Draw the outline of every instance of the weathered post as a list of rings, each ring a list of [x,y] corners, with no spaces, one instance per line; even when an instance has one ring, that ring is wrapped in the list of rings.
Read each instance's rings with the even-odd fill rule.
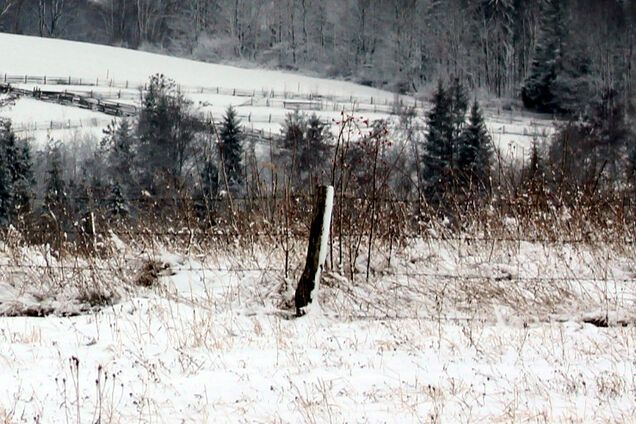
[[[297,316],[303,316],[306,312],[305,308],[312,304],[317,305],[320,279],[322,268],[326,259],[332,215],[334,194],[334,188],[331,186],[319,186],[318,191],[317,198],[314,209],[314,215],[311,226],[307,254],[306,264],[295,293],[295,303]]]

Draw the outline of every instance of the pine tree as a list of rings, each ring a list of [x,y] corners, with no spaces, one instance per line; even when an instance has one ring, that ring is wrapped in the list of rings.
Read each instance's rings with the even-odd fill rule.
[[[326,136],[325,131],[325,125],[318,117],[315,113],[307,120],[299,159],[300,177],[301,184],[306,185],[313,178],[318,176],[321,166],[326,163],[329,150],[329,146],[325,141]]]
[[[307,126],[304,116],[297,111],[293,113],[288,113],[282,126],[282,136],[279,155],[279,159],[283,164],[283,168],[289,170],[289,176],[292,180],[292,185],[297,185],[301,184],[301,168],[299,164],[302,150],[305,143],[305,134]]]
[[[546,0],[541,15],[539,40],[536,45],[529,75],[524,82],[521,92],[523,102],[526,107],[543,112],[560,112],[559,99],[555,97],[554,84],[562,69],[563,63],[564,48],[567,32],[567,25],[565,11],[567,5],[565,0]]]
[[[33,191],[35,184],[35,179],[33,173],[33,167],[29,142],[23,141],[18,151],[18,156],[14,166],[15,171],[13,184],[14,192],[14,206],[18,215],[25,215],[31,212],[31,204],[34,195]]]
[[[433,107],[426,115],[427,131],[423,150],[422,165],[422,181],[424,185],[424,192],[430,202],[438,203],[445,192],[449,187],[453,169],[453,132],[451,102],[448,93],[440,80],[432,99]]]
[[[11,222],[12,218],[14,199],[13,187],[11,175],[10,163],[7,152],[6,142],[10,128],[10,124],[7,124],[2,130],[0,138],[0,166],[0,226],[6,226]]]
[[[165,187],[165,183],[176,185],[180,183],[180,179],[194,140],[194,132],[199,126],[199,122],[190,115],[189,110],[191,104],[177,88],[175,82],[162,75],[153,75],[150,81],[147,92],[144,98],[137,128],[138,148],[136,161],[140,174],[140,186],[154,194],[160,187]]]
[[[29,145],[25,142],[18,140],[11,127],[11,123],[7,121],[0,124],[0,225],[5,225],[11,222],[19,215],[23,215],[29,212],[32,193],[34,183]]]
[[[459,140],[457,166],[459,173],[472,190],[482,191],[489,187],[489,179],[493,153],[491,138],[487,128],[481,111],[478,103],[475,99],[473,103],[470,111],[468,123],[462,132]]]
[[[243,154],[242,137],[241,122],[236,113],[235,109],[230,106],[226,111],[222,125],[221,125],[219,149],[228,183],[231,188],[238,188],[243,182],[243,175],[242,168]]]
[[[448,92],[450,103],[450,110],[452,126],[453,126],[452,133],[452,139],[457,140],[461,134],[465,123],[465,118],[468,107],[468,97],[464,87],[459,78],[453,78],[450,85]]]
[[[47,177],[44,198],[44,212],[53,216],[56,221],[61,225],[68,210],[68,197],[66,191],[66,185],[63,178],[62,156],[61,155],[60,147],[56,145],[49,150],[48,155],[48,164]]]
[[[522,177],[523,179],[523,185],[531,192],[536,192],[542,190],[543,182],[545,175],[545,162],[543,157],[537,140],[533,140],[531,148],[529,164],[523,171]]]
[[[218,194],[219,190],[219,176],[218,169],[215,162],[210,157],[205,161],[201,175],[201,180],[203,196],[207,199],[211,199],[215,198]]]
[[[119,221],[128,217],[130,213],[128,202],[123,193],[123,191],[118,181],[115,181],[111,186],[109,195],[106,201],[106,212],[109,218],[113,221]]]
[[[105,136],[102,140],[102,147],[106,152],[108,162],[107,171],[108,177],[112,184],[119,186],[124,196],[131,196],[134,190],[135,182],[131,165],[135,160],[134,150],[135,138],[129,120],[123,119],[118,122],[111,123],[104,132]]]

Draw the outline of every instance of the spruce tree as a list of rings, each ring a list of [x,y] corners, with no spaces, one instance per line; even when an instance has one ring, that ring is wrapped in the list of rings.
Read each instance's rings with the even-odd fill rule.
[[[201,173],[201,179],[202,193],[205,199],[209,200],[214,198],[218,195],[219,189],[219,176],[218,169],[216,164],[212,158],[208,158],[204,163],[203,169]]]
[[[567,25],[565,11],[567,5],[565,0],[547,0],[543,3],[539,31],[539,38],[536,45],[529,75],[524,82],[521,91],[522,100],[527,108],[533,109],[543,112],[557,112],[561,111],[559,100],[555,95],[555,82],[562,70],[565,40],[567,33]]]
[[[308,119],[306,125],[304,139],[301,145],[301,150],[299,159],[300,177],[300,182],[304,185],[311,182],[310,180],[317,177],[320,171],[320,167],[326,163],[329,146],[325,141],[326,136],[325,129],[325,125],[318,117],[315,113]]]
[[[293,113],[288,113],[282,126],[282,136],[279,155],[279,159],[282,163],[283,167],[289,170],[288,176],[292,179],[292,184],[296,186],[301,185],[301,166],[299,165],[301,153],[305,142],[305,135],[307,124],[304,116],[297,111]]]
[[[6,144],[7,132],[10,128],[10,125],[3,128],[0,137],[0,165],[0,226],[7,226],[12,220],[14,197],[12,180],[11,175],[10,162],[7,153]]]
[[[63,220],[68,210],[68,197],[66,191],[66,186],[63,177],[62,157],[60,147],[56,145],[49,150],[47,157],[48,162],[47,177],[44,198],[44,212],[51,214],[58,223],[62,226]]]
[[[134,164],[135,158],[134,152],[135,136],[128,120],[123,119],[118,122],[111,123],[104,132],[105,136],[102,140],[102,147],[106,153],[108,163],[107,170],[108,178],[111,182],[111,186],[117,184],[120,188],[124,197],[128,197],[133,194],[135,185],[135,179],[131,165]]]
[[[531,192],[536,192],[541,191],[546,172],[544,159],[541,152],[538,141],[535,139],[532,143],[529,162],[522,175],[523,180],[522,184]]]
[[[18,215],[25,215],[31,212],[31,204],[34,195],[33,191],[35,184],[30,146],[28,142],[22,141],[18,151],[18,156],[14,168],[15,171],[13,183],[14,195],[14,206]]]
[[[467,125],[463,130],[458,143],[458,152],[457,167],[459,173],[472,190],[482,191],[489,187],[489,179],[493,153],[491,138],[487,128],[481,111],[478,103],[475,99],[471,108]]]
[[[465,123],[465,118],[469,103],[468,97],[465,89],[459,78],[453,78],[448,89],[448,95],[449,99],[451,120],[453,128],[452,131],[452,138],[457,140],[461,134]]]
[[[427,131],[423,148],[422,165],[422,181],[424,185],[424,192],[430,202],[438,203],[445,192],[450,186],[453,168],[453,119],[449,94],[440,81],[432,99],[433,107],[426,115]]]
[[[138,145],[136,161],[139,170],[141,187],[154,194],[167,185],[179,184],[183,169],[191,151],[191,146],[194,140],[194,131],[199,124],[189,113],[191,102],[186,100],[173,81],[162,75],[155,75],[151,77],[146,95],[144,97],[137,128],[137,139]]]
[[[123,193],[123,190],[118,181],[114,181],[111,185],[109,194],[106,200],[106,212],[111,221],[119,221],[128,217],[130,213],[128,202]]]
[[[19,215],[23,215],[29,212],[34,182],[32,168],[30,149],[28,143],[17,139],[10,122],[6,121],[0,124],[0,225],[5,225],[11,222]]]
[[[220,132],[220,142],[219,149],[228,183],[231,188],[236,188],[241,185],[243,181],[242,174],[243,149],[242,144],[242,137],[241,122],[236,113],[235,109],[230,106],[226,111]]]

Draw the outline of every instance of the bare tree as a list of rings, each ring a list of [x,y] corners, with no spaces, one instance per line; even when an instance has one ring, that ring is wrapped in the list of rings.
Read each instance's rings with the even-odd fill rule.
[[[2,17],[9,12],[11,8],[15,5],[16,1],[14,0],[0,0],[0,18]]]
[[[37,6],[38,16],[39,35],[42,37],[56,37],[61,31],[61,23],[66,11],[67,0],[38,0]]]
[[[134,0],[103,0],[99,6],[99,12],[104,24],[106,32],[111,43],[117,43],[125,40],[129,31],[129,27],[132,19],[130,17],[134,9]]]

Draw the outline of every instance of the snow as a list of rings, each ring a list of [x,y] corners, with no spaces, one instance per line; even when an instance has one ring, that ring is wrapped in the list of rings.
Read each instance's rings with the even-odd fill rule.
[[[601,305],[622,314],[635,310],[634,283],[620,278],[634,278],[633,270],[624,268],[632,253],[614,255],[607,264],[617,280],[603,288],[596,263],[589,261],[613,251],[611,246],[571,247],[527,243],[497,246],[491,262],[483,262],[491,253],[480,244],[420,241],[395,254],[389,269],[385,250],[373,261],[373,278],[369,284],[325,273],[321,294],[322,313],[291,320],[278,304],[290,294],[281,278],[282,253],[257,243],[249,253],[227,247],[200,254],[174,251],[160,246],[153,248],[154,259],[169,266],[157,285],[93,313],[74,317],[0,318],[0,418],[10,422],[98,422],[175,422],[361,422],[384,423],[529,421],[566,422],[629,422],[636,413],[635,325],[600,328],[581,322],[582,313]],[[150,257],[148,251],[138,251],[114,239],[118,254],[113,260],[114,268]],[[405,277],[407,273],[440,275],[446,272],[484,275],[487,281],[452,281],[441,284],[437,277]],[[552,276],[576,274],[571,281],[525,282],[524,278],[543,273]],[[22,252],[36,264],[62,264],[35,252]],[[579,277],[595,277],[578,296],[570,297]],[[0,285],[0,302],[25,288]],[[2,264],[9,266],[15,254],[7,247]],[[512,273],[512,280],[495,281],[496,276]],[[294,257],[298,272],[303,258]],[[94,265],[106,269],[109,260]],[[541,298],[544,290],[551,294],[548,300]],[[549,309],[562,312],[550,318]],[[0,267],[0,281],[6,275]]]
[[[99,78],[105,80],[128,81],[132,84],[144,84],[152,74],[161,73],[184,85],[196,87],[220,87],[250,90],[270,90],[321,94],[373,96],[379,98],[392,100],[394,94],[379,90],[346,82],[315,78],[277,71],[249,69],[200,62],[126,49],[76,42],[9,34],[0,34],[0,57],[12,59],[2,63],[0,75],[6,73],[13,75],[45,75],[59,77],[83,78],[91,81]]]

